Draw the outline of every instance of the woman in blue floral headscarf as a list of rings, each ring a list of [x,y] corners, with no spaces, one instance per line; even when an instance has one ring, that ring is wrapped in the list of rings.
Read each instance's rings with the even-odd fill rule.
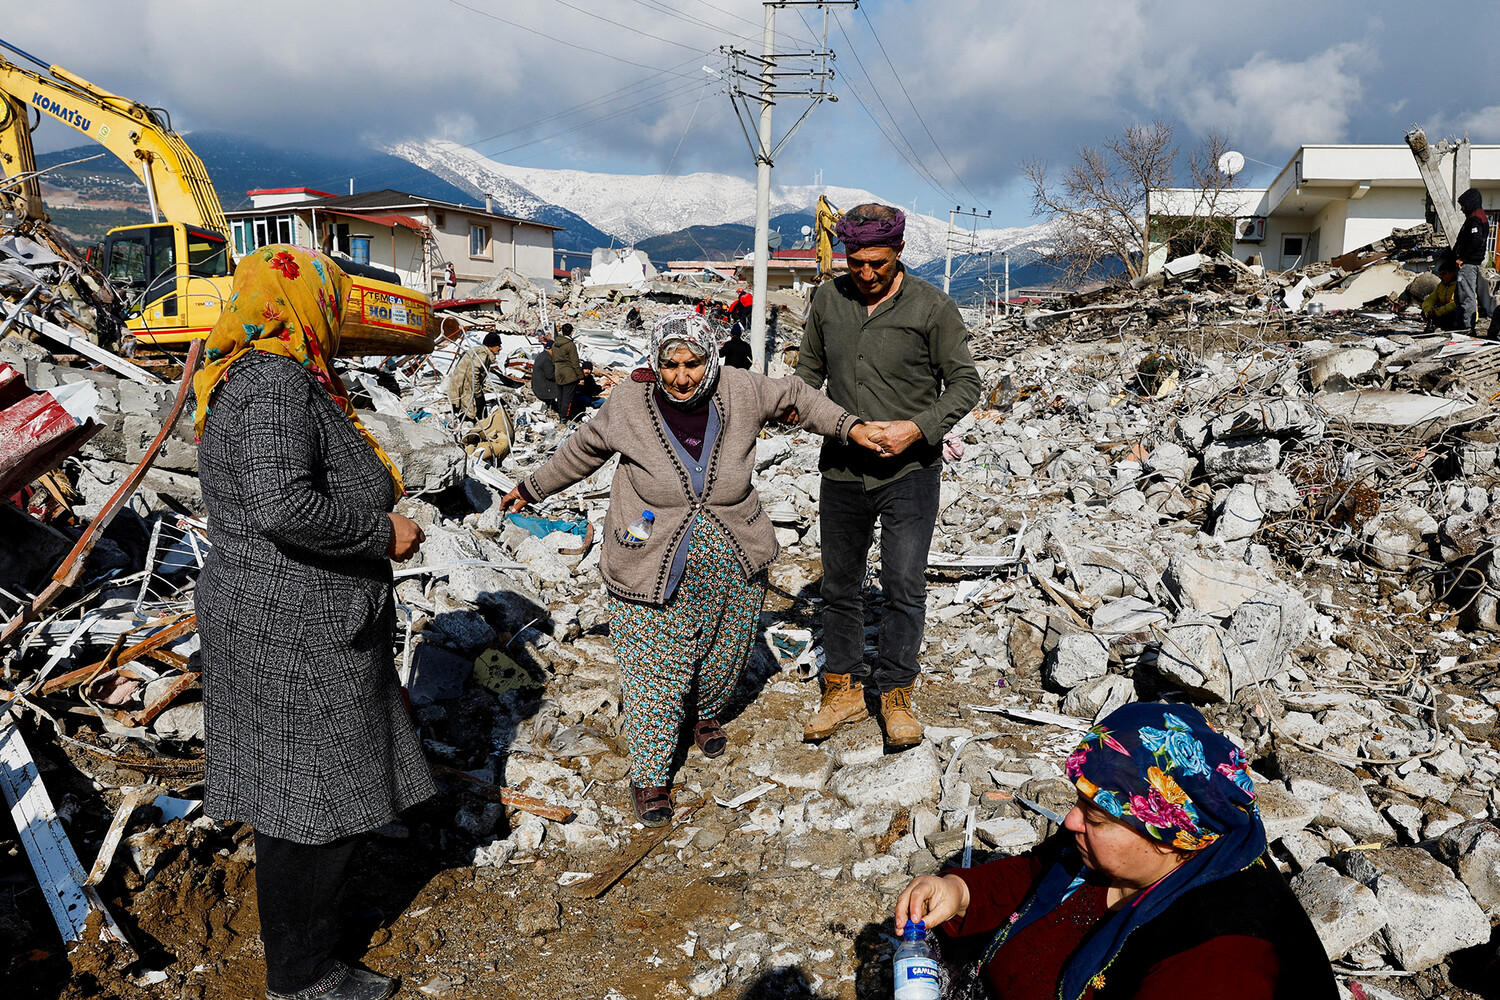
[[[1006,999],[1191,997],[1195,1000],[1276,1000],[1338,996],[1327,956],[1307,915],[1266,855],[1266,840],[1244,754],[1189,705],[1143,704],[1124,705],[1092,730],[1067,759],[1066,772],[1078,790],[1078,802],[1065,818],[1064,831],[1027,855],[913,880],[896,903],[896,926],[921,919],[953,936],[991,935],[979,963],[992,995]]]

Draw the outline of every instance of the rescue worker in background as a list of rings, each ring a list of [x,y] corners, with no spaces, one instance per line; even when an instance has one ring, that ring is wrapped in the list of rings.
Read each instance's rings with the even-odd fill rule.
[[[1452,330],[1457,328],[1460,316],[1456,299],[1457,281],[1457,267],[1452,251],[1446,251],[1439,259],[1437,270],[1440,282],[1421,304],[1422,317],[1437,329]]]
[[[457,282],[456,271],[453,263],[449,262],[445,265],[443,284],[443,298],[448,299],[452,299],[456,298],[456,286]]]
[[[742,326],[748,323],[753,303],[753,296],[749,289],[741,287],[737,298],[730,308],[729,318],[731,322],[739,322]]]
[[[750,346],[742,337],[742,328],[738,322],[731,327],[729,338],[720,349],[720,354],[724,364],[731,367],[747,370],[752,369],[752,352]]]
[[[642,315],[638,307],[632,305],[625,316],[625,324],[627,329],[635,330],[639,330],[643,328],[643,322]]]
[[[1476,329],[1479,311],[1490,314],[1492,304],[1487,281],[1482,272],[1487,263],[1489,224],[1487,215],[1482,208],[1482,195],[1476,188],[1469,188],[1459,196],[1458,205],[1466,215],[1453,248],[1453,254],[1457,259],[1458,271],[1456,299],[1459,319],[1455,328],[1468,331],[1472,335]]]
[[[823,740],[844,723],[868,717],[863,682],[870,678],[878,691],[887,744],[904,747],[921,741],[923,728],[912,713],[912,694],[925,623],[925,569],[938,511],[944,436],[979,400],[980,380],[967,344],[967,329],[952,298],[902,267],[905,215],[888,205],[866,204],[850,209],[835,231],[846,247],[849,273],[819,285],[812,297],[796,374],[815,389],[827,384],[828,397],[858,417],[881,426],[871,435],[877,451],[863,454],[836,441],[823,442],[820,516],[825,667],[822,704],[803,729],[805,740]],[[875,666],[864,662],[864,579],[876,519],[881,525],[880,585],[884,600]]]
[[[446,391],[449,402],[455,412],[476,423],[483,419],[487,411],[488,370],[501,346],[501,335],[495,331],[485,335],[481,345],[472,348],[459,358],[447,379]]]
[[[571,417],[583,373],[583,369],[573,337],[574,327],[569,323],[564,323],[559,329],[551,347],[551,357],[554,369],[554,378],[558,389],[557,411],[565,421]]]

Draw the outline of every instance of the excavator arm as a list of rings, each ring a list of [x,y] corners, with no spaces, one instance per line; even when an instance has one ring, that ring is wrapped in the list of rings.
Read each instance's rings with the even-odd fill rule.
[[[161,217],[210,230],[229,238],[229,226],[220,202],[203,163],[157,110],[111,93],[55,65],[46,66],[46,75],[20,67],[0,56],[0,113],[0,170],[8,177],[21,177],[18,203],[25,217],[43,219],[39,185],[31,175],[35,168],[30,135],[29,108],[34,108],[89,137],[120,159],[145,185],[154,220]],[[0,40],[0,46],[41,65],[36,58]]]

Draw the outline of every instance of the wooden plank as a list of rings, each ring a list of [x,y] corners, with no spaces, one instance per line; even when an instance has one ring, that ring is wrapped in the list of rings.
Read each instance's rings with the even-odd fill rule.
[[[618,860],[607,869],[572,887],[574,894],[580,898],[595,899],[602,897],[637,864],[670,836],[681,825],[687,822],[706,801],[701,799],[693,803],[677,807],[674,822],[658,828],[645,830],[641,835],[635,838]]]
[[[491,801],[499,802],[519,810],[559,822],[570,822],[576,814],[566,807],[551,805],[540,799],[525,795],[476,777],[460,770],[443,765],[432,765],[432,771],[435,776],[459,781],[470,790]]]
[[[101,939],[120,943],[135,956],[124,934],[94,888],[85,884],[86,874],[63,827],[14,718],[8,713],[0,713],[0,786],[42,892],[65,943],[70,947],[83,940],[86,922],[95,911],[102,915]]]
[[[146,727],[179,696],[199,681],[200,677],[199,673],[185,673],[171,683],[158,699],[134,715],[131,720],[134,725]]]
[[[45,682],[38,693],[45,695],[90,680],[98,673],[157,652],[162,647],[192,633],[196,628],[196,615],[189,615],[162,629],[146,639],[127,648],[114,650],[102,660],[94,664],[73,670]],[[123,642],[123,634],[118,641]]]
[[[0,313],[30,330],[60,344],[128,379],[144,385],[156,386],[165,384],[163,380],[129,361],[61,327],[0,299]]]

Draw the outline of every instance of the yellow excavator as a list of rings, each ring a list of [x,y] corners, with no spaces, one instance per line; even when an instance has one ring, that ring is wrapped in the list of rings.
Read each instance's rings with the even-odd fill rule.
[[[0,173],[9,179],[0,190],[21,222],[46,221],[31,140],[32,114],[45,114],[91,138],[123,162],[144,184],[153,223],[113,228],[105,239],[102,264],[106,277],[128,304],[124,326],[145,346],[182,349],[212,328],[229,293],[234,263],[229,242],[229,226],[216,191],[201,160],[172,128],[166,113],[112,93],[0,40],[1,47],[46,69],[45,75],[19,66],[0,56]],[[424,293],[401,287],[394,273],[340,261],[354,283],[344,310],[340,355],[427,353],[432,349],[437,330],[430,301]]]

